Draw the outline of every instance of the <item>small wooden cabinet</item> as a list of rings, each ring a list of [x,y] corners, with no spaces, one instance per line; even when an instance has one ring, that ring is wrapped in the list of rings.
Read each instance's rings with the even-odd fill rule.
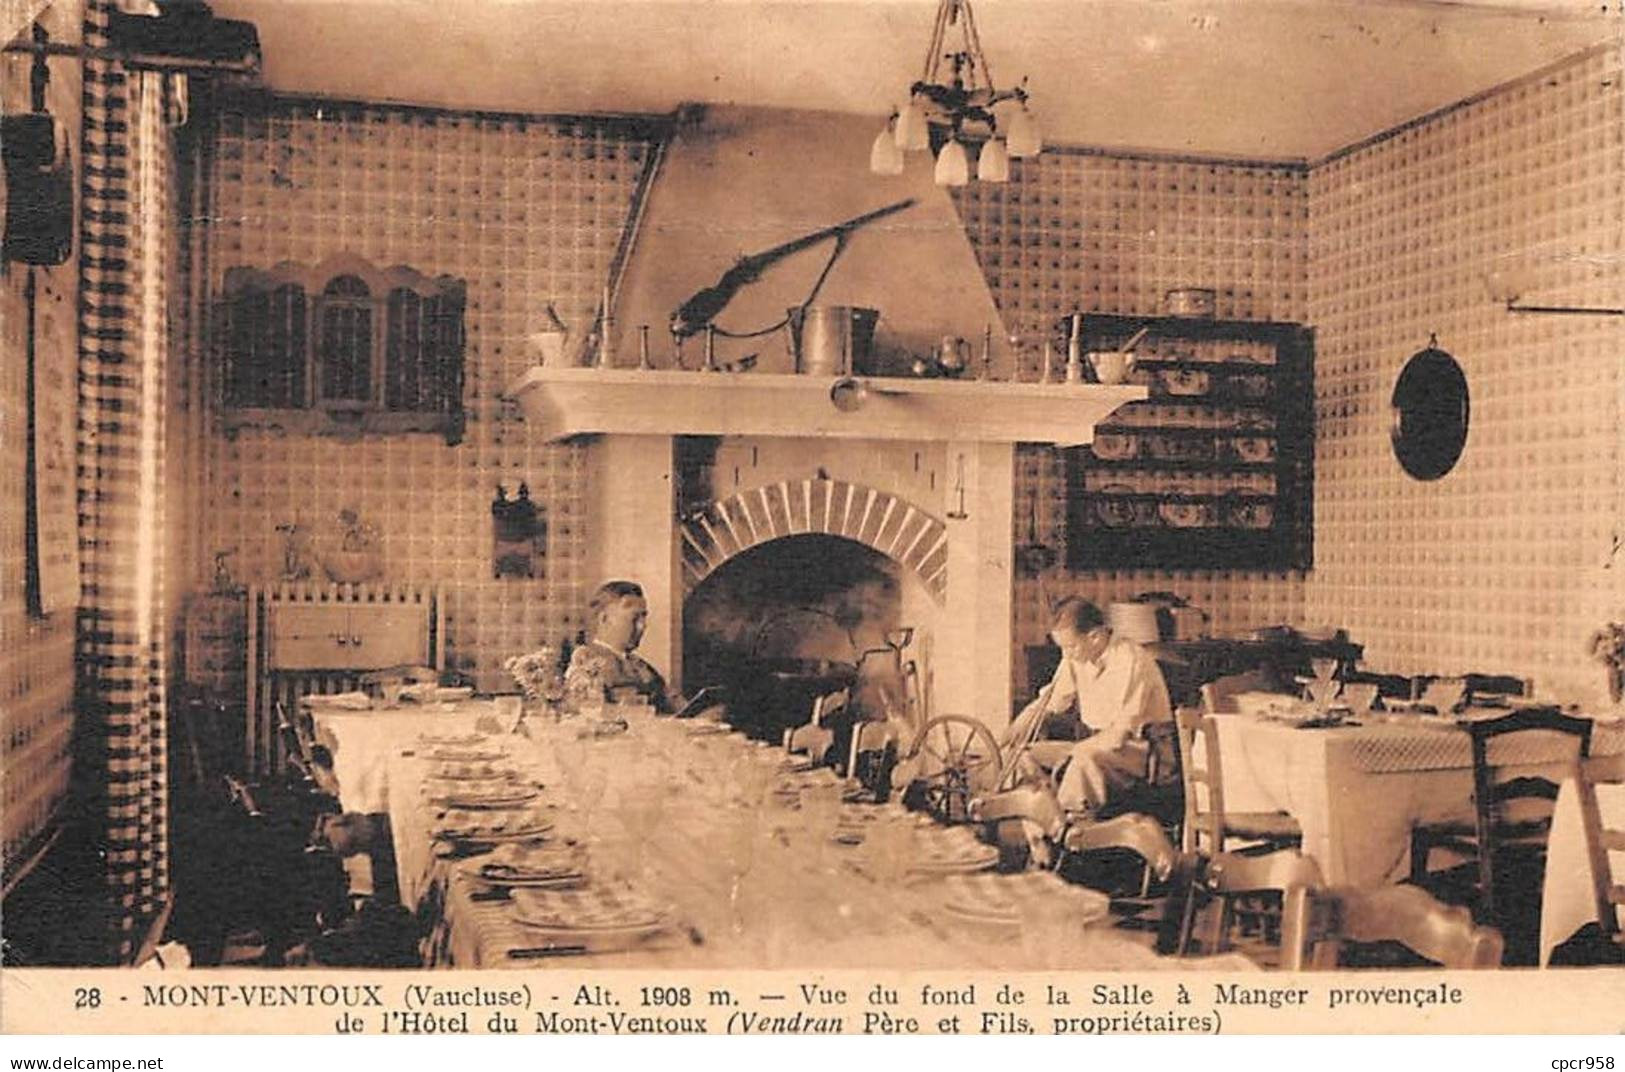
[[[266,659],[270,670],[368,670],[397,665],[426,663],[430,655],[430,621],[425,607],[399,604],[292,604],[272,604],[267,608]]]
[[[278,706],[289,712],[303,694],[339,692],[358,688],[365,672],[409,663],[443,670],[445,626],[440,588],[405,585],[321,585],[300,583],[250,589],[247,610],[247,717],[244,758],[246,771],[261,774],[279,769],[285,758],[278,735]]]
[[[1149,388],[1150,398],[1121,407],[1097,427],[1092,445],[1067,452],[1068,565],[1074,569],[1114,568],[1303,569],[1312,565],[1313,355],[1311,331],[1298,324],[1167,317],[1085,315],[1081,321],[1083,350],[1116,350],[1142,328],[1150,328],[1129,381]]]

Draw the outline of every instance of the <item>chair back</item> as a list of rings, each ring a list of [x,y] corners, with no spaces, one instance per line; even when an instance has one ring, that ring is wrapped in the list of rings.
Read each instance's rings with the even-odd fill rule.
[[[1625,853],[1625,827],[1612,826],[1604,822],[1596,793],[1596,782],[1590,768],[1584,763],[1578,765],[1575,781],[1592,881],[1597,919],[1601,935],[1618,942],[1621,930],[1618,920],[1618,909],[1625,904],[1625,885],[1615,881],[1610,853]]]
[[[1171,785],[1181,780],[1180,763],[1179,730],[1177,722],[1172,720],[1165,722],[1149,723],[1142,728],[1141,735],[1147,745],[1146,783],[1151,786]]]
[[[1239,897],[1272,893],[1281,896],[1284,917],[1301,918],[1306,892],[1321,887],[1323,880],[1316,860],[1292,848],[1256,856],[1219,852],[1209,858],[1185,853],[1176,869],[1175,887],[1164,920],[1165,934],[1162,951],[1185,956],[1191,949],[1199,903],[1209,899],[1220,902],[1204,944],[1204,953],[1215,954],[1227,950],[1234,912],[1233,901]],[[1178,927],[1169,929],[1175,919]]]
[[[1176,719],[1179,765],[1184,801],[1181,847],[1184,852],[1196,852],[1202,848],[1201,838],[1205,835],[1209,852],[1222,852],[1224,806],[1218,734],[1210,719],[1199,708],[1181,707],[1176,710]],[[1202,740],[1202,756],[1199,763],[1196,757],[1196,741]]]
[[[1543,841],[1549,832],[1558,786],[1549,779],[1530,776],[1502,778],[1488,758],[1492,741],[1510,734],[1543,731],[1565,734],[1573,738],[1577,747],[1576,766],[1581,766],[1589,754],[1593,721],[1563,714],[1553,707],[1524,708],[1494,719],[1469,721],[1462,724],[1472,743],[1476,843],[1483,919],[1496,919],[1495,862],[1498,844],[1513,841]]]
[[[1224,713],[1235,713],[1239,710],[1234,701],[1235,695],[1248,692],[1273,691],[1275,685],[1269,675],[1259,669],[1221,677],[1202,685],[1200,691],[1203,711],[1207,714]]]
[[[785,730],[783,740],[785,751],[792,753],[805,753],[815,760],[822,760],[834,743],[834,733],[825,727],[825,721],[846,708],[850,695],[849,690],[844,689],[815,697],[812,703],[810,717],[807,723]]]
[[[1420,956],[1449,969],[1480,969],[1500,967],[1503,954],[1503,936],[1493,927],[1479,926],[1465,908],[1445,905],[1418,887],[1400,885],[1366,889],[1306,889],[1302,897],[1288,899],[1282,927],[1283,966],[1286,970],[1327,969],[1336,967],[1346,943],[1396,942]]]
[[[1516,733],[1558,733],[1575,738],[1577,768],[1591,753],[1591,720],[1565,715],[1553,707],[1531,707],[1495,718],[1461,723],[1472,741],[1472,806],[1474,810],[1474,832],[1479,862],[1479,903],[1483,919],[1498,919],[1497,891],[1495,887],[1495,860],[1498,846],[1515,840],[1543,845],[1552,825],[1552,807],[1557,798],[1557,783],[1537,776],[1502,778],[1490,761],[1490,741]]]

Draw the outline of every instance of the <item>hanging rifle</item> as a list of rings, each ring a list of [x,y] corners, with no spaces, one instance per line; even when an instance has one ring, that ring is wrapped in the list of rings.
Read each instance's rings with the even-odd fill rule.
[[[701,290],[682,303],[672,315],[669,329],[679,341],[703,331],[744,286],[757,280],[766,269],[783,258],[830,238],[843,243],[852,232],[863,226],[912,206],[916,199],[909,198],[790,241],[762,252],[744,257],[724,273],[717,284]]]

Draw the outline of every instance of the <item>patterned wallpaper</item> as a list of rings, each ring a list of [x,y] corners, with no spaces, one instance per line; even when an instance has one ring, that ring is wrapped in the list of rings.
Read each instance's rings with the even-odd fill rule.
[[[268,267],[285,260],[311,264],[344,251],[381,265],[405,264],[427,275],[449,274],[467,281],[466,437],[454,447],[435,434],[368,436],[358,441],[257,429],[213,438],[209,463],[212,506],[203,551],[236,549],[233,568],[240,582],[273,582],[282,568],[281,524],[298,523],[313,534],[318,547],[338,539],[338,511],[351,506],[382,531],[387,582],[443,583],[448,597],[448,664],[469,671],[499,667],[502,657],[574,631],[595,578],[585,576],[584,459],[580,448],[533,443],[499,395],[531,363],[523,338],[544,326],[548,301],[572,327],[589,322],[625,220],[648,143],[623,126],[291,100],[244,99],[227,103],[218,123],[207,252],[210,292],[217,295],[225,272],[236,266]],[[499,482],[512,491],[523,481],[547,510],[549,547],[532,580],[492,579],[490,505]]]
[[[18,264],[0,265],[0,343],[6,358],[0,361],[0,772],[0,851],[8,866],[44,826],[68,790],[73,709],[74,608],[71,603],[42,618],[31,617],[26,604],[25,573],[26,370],[27,308],[24,295],[29,268]],[[77,267],[72,259],[62,266],[34,269],[41,369],[36,394],[40,413],[65,414],[66,427],[56,429],[71,445],[75,434],[76,380],[72,372],[76,347]],[[52,64],[46,106],[74,134],[73,151],[77,161],[80,94],[78,71],[60,60]],[[9,114],[30,109],[28,57],[0,56],[0,109]],[[54,40],[77,40],[82,4],[60,0],[41,16]]]
[[[1012,161],[1011,181],[1004,185],[969,185],[955,195],[966,227],[1009,330],[1025,336],[1025,376],[1038,377],[1042,362],[1041,337],[1059,318],[1076,310],[1153,315],[1163,313],[1165,293],[1179,286],[1204,286],[1218,291],[1218,317],[1302,322],[1307,316],[1308,179],[1302,165],[1214,161],[1053,149],[1032,161]],[[1214,632],[1230,633],[1268,624],[1303,622],[1303,574],[1295,572],[1113,570],[1057,571],[1043,580],[1018,579],[1014,598],[1013,681],[1018,698],[1027,690],[1023,646],[1046,640],[1045,602],[1071,592],[1104,604],[1146,591],[1174,591],[1211,613]],[[1050,447],[1027,447],[1019,451],[1014,529],[1017,544],[1030,542],[1029,530],[1058,551],[1066,544],[1063,457]]]
[[[1514,280],[1529,305],[1619,306],[1625,285],[1625,98],[1618,46],[1582,56],[1332,158],[1310,174],[1310,312],[1318,329],[1316,567],[1307,584],[1307,615],[1345,623],[1367,646],[1368,664],[1395,672],[1512,672],[1574,700],[1600,698],[1604,675],[1583,651],[1590,630],[1625,611],[1625,559],[1620,553],[1625,327],[1619,318],[1512,314],[1491,299],[1484,278],[1493,272]],[[1389,396],[1403,362],[1434,336],[1466,371],[1472,400],[1469,439],[1458,468],[1432,484],[1412,481],[1394,463],[1389,443]]]
[[[1513,671],[1571,691],[1597,678],[1579,648],[1587,631],[1620,604],[1620,567],[1605,568],[1620,513],[1620,325],[1610,320],[1510,316],[1483,296],[1483,264],[1528,268],[1540,299],[1617,304],[1622,164],[1618,54],[1590,54],[1316,165],[1205,160],[1061,149],[1013,165],[1011,183],[959,190],[956,204],[1009,328],[1027,336],[1026,375],[1037,375],[1037,334],[1070,310],[1157,314],[1169,287],[1199,285],[1219,291],[1219,316],[1306,322],[1317,328],[1316,569],[1311,573],[1128,570],[1067,573],[1017,583],[1015,644],[1042,641],[1042,599],[1073,591],[1106,602],[1149,590],[1175,590],[1209,611],[1218,634],[1278,623],[1343,625],[1368,646],[1368,664],[1395,672]],[[589,317],[648,144],[633,130],[566,122],[286,100],[232,108],[220,121],[208,270],[214,288],[230,266],[318,260],[339,250],[469,280],[469,434],[459,447],[423,435],[343,441],[254,431],[213,439],[207,549],[236,547],[239,576],[269,581],[281,565],[277,524],[297,520],[328,539],[340,508],[353,505],[384,530],[389,578],[451,584],[450,644],[456,666],[489,669],[507,653],[575,628],[586,592],[581,453],[529,443],[496,392],[531,361],[522,346],[550,299],[571,324]],[[1387,447],[1387,398],[1402,360],[1435,334],[1465,364],[1475,392],[1473,437],[1460,470],[1429,486],[1402,477]],[[494,484],[526,481],[550,512],[551,546],[536,581],[490,580],[487,511]],[[1019,452],[1014,536],[1061,546],[1064,539],[1062,464],[1047,447]]]

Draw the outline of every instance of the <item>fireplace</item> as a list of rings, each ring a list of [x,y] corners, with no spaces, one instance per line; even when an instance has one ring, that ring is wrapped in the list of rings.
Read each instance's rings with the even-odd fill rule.
[[[736,554],[706,576],[686,596],[683,608],[682,654],[687,689],[718,685],[729,698],[733,723],[766,740],[777,740],[786,728],[806,722],[814,697],[845,688],[861,711],[876,715],[901,702],[902,688],[885,642],[905,625],[911,631],[911,654],[930,645],[937,612],[935,600],[905,566],[868,546],[848,537],[816,532],[777,536]]]
[[[1123,403],[1147,397],[1144,387],[1015,382],[1006,332],[957,212],[926,166],[892,178],[871,175],[864,166],[876,123],[862,117],[717,106],[683,112],[645,200],[627,265],[613,286],[607,368],[530,368],[507,392],[524,406],[528,434],[550,440],[591,437],[587,471],[594,580],[623,576],[643,583],[652,612],[641,650],[685,690],[713,681],[770,607],[783,613],[795,599],[840,617],[861,601],[872,615],[847,645],[809,619],[800,643],[841,648],[873,643],[874,627],[894,621],[917,630],[912,651],[931,712],[969,714],[998,725],[1010,717],[1014,445],[1019,442],[1088,443],[1096,423]],[[806,300],[832,251],[820,245],[776,264],[718,315],[717,363],[750,372],[697,372],[698,344],[680,365],[664,333],[672,311],[739,258],[907,197],[914,206],[850,236],[818,292],[818,302],[880,309],[877,348],[892,355],[929,353],[944,335],[992,343],[980,380],[872,378],[838,405],[832,377],[795,374],[778,336],[746,337]],[[782,590],[742,609],[741,591]],[[647,367],[638,353],[646,325],[652,341]],[[785,658],[825,658],[794,649]]]

